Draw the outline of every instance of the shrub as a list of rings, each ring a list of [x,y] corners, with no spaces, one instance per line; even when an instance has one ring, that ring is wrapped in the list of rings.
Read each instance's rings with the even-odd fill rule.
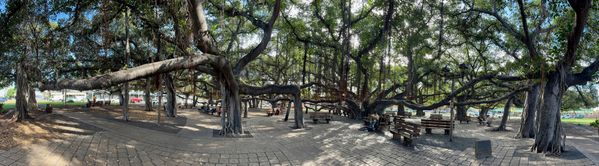
[[[591,126],[597,128],[599,128],[599,120],[595,120],[595,121],[590,123]]]

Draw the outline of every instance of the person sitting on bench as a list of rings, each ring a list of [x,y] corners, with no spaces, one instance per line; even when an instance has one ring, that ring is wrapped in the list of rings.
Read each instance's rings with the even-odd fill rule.
[[[214,115],[215,111],[216,113],[216,108],[212,108],[210,111],[210,114],[213,115]]]
[[[47,104],[45,109],[45,113],[52,113],[53,109],[51,105],[49,104]]]
[[[375,113],[368,115],[368,120],[369,124],[368,127],[368,131],[375,131],[379,117],[376,113]]]

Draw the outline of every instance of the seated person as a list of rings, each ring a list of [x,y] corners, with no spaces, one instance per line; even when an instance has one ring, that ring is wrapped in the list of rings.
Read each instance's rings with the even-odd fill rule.
[[[272,116],[273,115],[273,111],[271,110],[267,110],[266,112],[268,117]]]
[[[377,128],[375,128],[377,125],[378,119],[379,121],[379,116],[375,113],[368,115],[368,123],[369,121],[368,131],[373,131]]]
[[[46,113],[52,113],[53,108],[52,107],[50,104],[47,104],[45,110]]]
[[[274,115],[279,115],[282,109],[278,108],[276,108],[274,112]]]
[[[214,115],[215,111],[216,113],[216,108],[212,108],[210,111],[210,114],[213,115]]]
[[[220,116],[221,116],[222,111],[222,107],[220,105],[216,111],[219,117]]]

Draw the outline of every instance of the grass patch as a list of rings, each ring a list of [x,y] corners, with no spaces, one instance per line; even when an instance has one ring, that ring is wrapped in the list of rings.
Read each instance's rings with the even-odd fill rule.
[[[63,103],[62,101],[38,101],[38,105],[44,105],[49,104],[53,106],[51,107],[60,107],[64,104]],[[15,103],[13,102],[5,102],[7,103],[3,103],[3,110],[0,110],[0,112],[9,110],[10,109],[14,109],[15,107]],[[67,102],[66,105],[69,106],[83,106],[87,103],[83,102]]]
[[[595,121],[597,119],[591,118],[571,118],[569,119],[561,119],[562,122],[567,123],[575,124],[586,125],[590,125],[590,123]]]

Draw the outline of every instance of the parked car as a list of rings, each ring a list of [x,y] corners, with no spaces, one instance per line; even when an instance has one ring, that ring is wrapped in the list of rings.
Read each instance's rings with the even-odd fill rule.
[[[130,99],[131,103],[137,103],[142,101],[142,99],[140,98],[134,98],[136,97]]]

